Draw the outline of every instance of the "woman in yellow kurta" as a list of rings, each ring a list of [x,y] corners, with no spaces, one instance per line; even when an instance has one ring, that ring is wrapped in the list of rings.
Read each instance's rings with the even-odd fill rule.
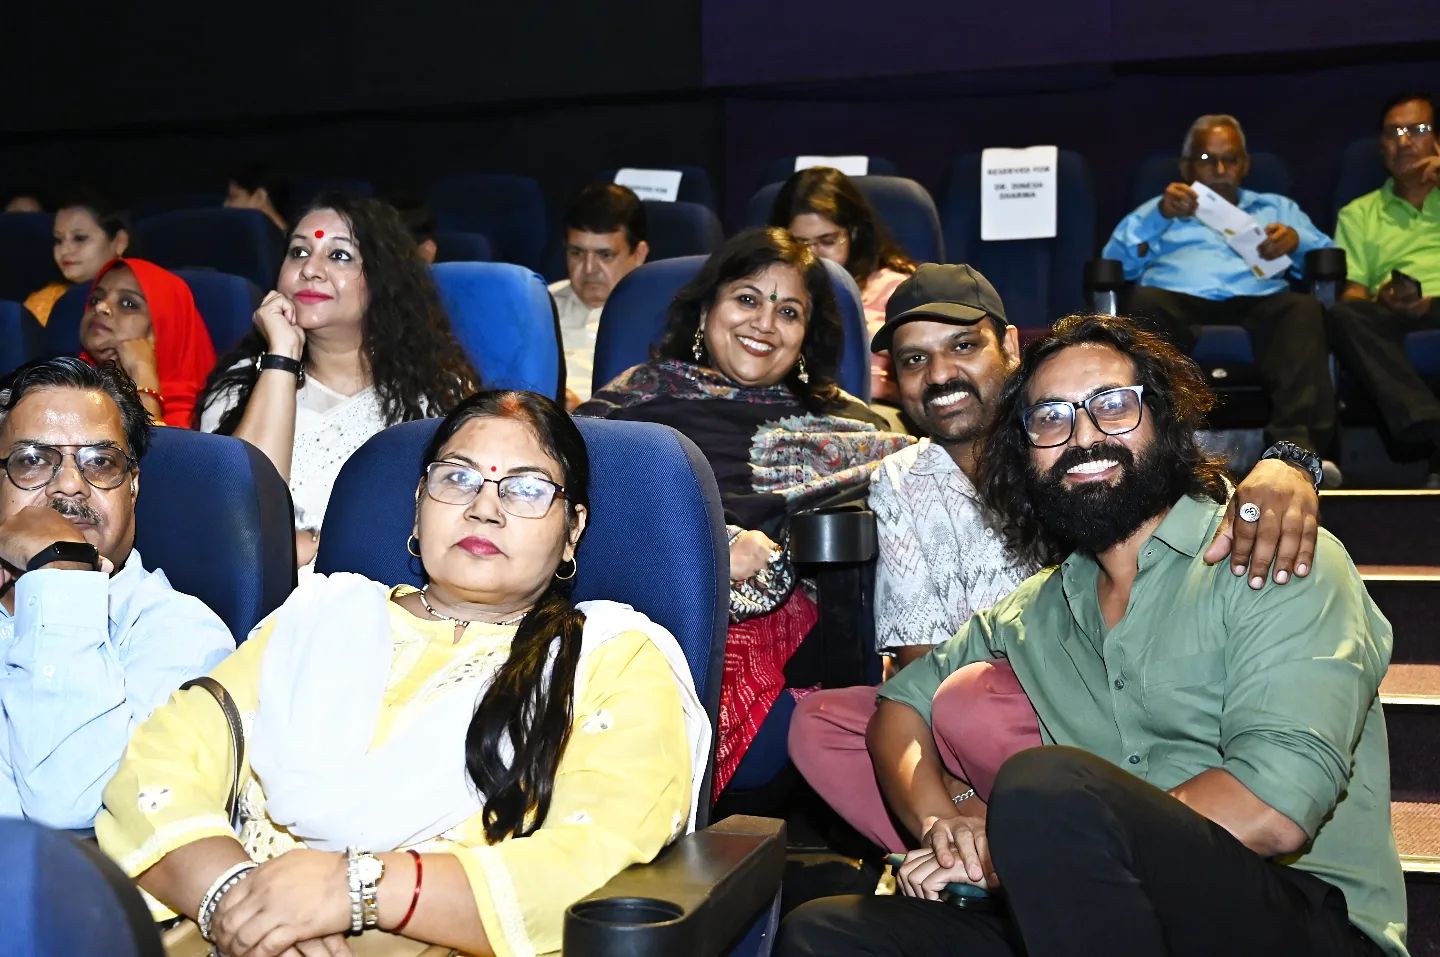
[[[41,324],[45,326],[56,302],[75,284],[92,283],[104,264],[124,254],[129,244],[129,234],[125,216],[95,195],[80,195],[67,200],[56,211],[53,227],[54,239],[53,256],[64,280],[50,283],[29,295],[23,304]]]
[[[356,927],[476,954],[535,954],[559,950],[564,909],[631,863],[647,861],[693,822],[695,795],[709,745],[709,729],[674,637],[626,606],[601,601],[572,606],[564,588],[587,517],[588,462],[578,430],[551,401],[528,393],[483,393],[461,403],[444,421],[425,457],[411,549],[419,553],[428,581],[424,590],[387,587],[355,575],[314,576],[214,673],[245,715],[249,758],[242,772],[242,826],[238,840],[224,814],[233,766],[224,719],[214,700],[201,688],[180,692],[137,731],[109,787],[97,829],[101,845],[166,909],[197,919],[226,956],[345,953],[342,935]]]

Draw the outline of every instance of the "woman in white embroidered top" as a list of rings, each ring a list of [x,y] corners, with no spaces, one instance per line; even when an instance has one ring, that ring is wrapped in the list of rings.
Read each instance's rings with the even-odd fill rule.
[[[414,241],[396,210],[379,200],[325,193],[304,213],[290,236],[274,290],[268,293],[253,317],[256,328],[217,363],[196,406],[196,427],[245,439],[263,450],[290,485],[295,511],[297,561],[303,567],[313,560],[329,494],[342,463],[368,438],[390,424],[444,413],[480,384],[455,337],[426,264],[416,255]]]
[[[313,575],[211,675],[228,689],[249,726],[238,839],[224,814],[233,768],[225,720],[214,698],[200,687],[180,691],[136,732],[105,796],[97,831],[101,845],[154,899],[158,918],[170,910],[194,919],[227,957],[349,954],[345,933],[364,926],[356,952],[409,953],[431,943],[473,954],[518,955],[559,951],[564,909],[631,863],[648,861],[692,823],[711,732],[675,638],[630,607],[602,601],[571,605],[567,585],[588,515],[588,456],[577,428],[552,401],[531,393],[486,392],[466,400],[446,418],[425,456],[409,549],[421,557],[426,588],[388,587],[353,574]]]

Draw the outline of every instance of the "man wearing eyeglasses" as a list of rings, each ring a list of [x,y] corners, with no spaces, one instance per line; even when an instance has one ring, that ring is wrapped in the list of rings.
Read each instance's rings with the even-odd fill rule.
[[[951,955],[1084,954],[1350,957],[1405,956],[1405,892],[1390,823],[1388,751],[1378,689],[1391,655],[1392,633],[1340,542],[1322,529],[1309,577],[1259,592],[1204,559],[1204,548],[1223,517],[1228,492],[1222,464],[1199,447],[1195,434],[1215,400],[1198,369],[1158,337],[1120,316],[1070,316],[1026,352],[1020,369],[996,398],[996,426],[981,452],[980,487],[999,518],[1009,547],[1045,569],[962,626],[956,635],[882,686],[867,738],[876,778],[896,818],[923,837],[898,870],[899,896],[836,898],[803,905],[788,917],[777,946],[780,955]],[[1039,746],[1016,752],[1003,763],[987,797],[951,798],[932,727],[948,683],[971,664],[1003,660],[1012,668],[1037,717]],[[954,907],[949,897],[978,886],[1003,899],[1002,905]]]
[[[1390,433],[1403,440],[1428,444],[1432,452],[1425,487],[1440,490],[1440,401],[1408,360],[1403,343],[1408,333],[1440,328],[1440,216],[1440,145],[1432,96],[1408,91],[1385,103],[1378,146],[1389,177],[1379,189],[1355,199],[1339,211],[1336,242],[1347,251],[1348,284],[1331,316],[1331,337],[1338,357],[1375,401]]]
[[[119,761],[133,729],[187,679],[206,673],[235,648],[225,623],[198,599],[172,590],[162,570],[147,570],[133,546],[141,458],[148,447],[151,424],[132,382],[112,364],[97,368],[69,357],[34,362],[18,370],[0,394],[0,551],[0,816],[26,817],[56,828],[89,829],[100,808],[102,790]],[[165,782],[156,782],[150,800],[166,801]]]
[[[1199,201],[1191,182],[1205,185],[1249,215],[1263,228],[1266,237],[1257,250],[1262,259],[1292,258],[1291,276],[1301,279],[1304,258],[1311,250],[1334,245],[1290,198],[1275,194],[1254,192],[1241,188],[1250,166],[1243,129],[1232,115],[1205,115],[1194,121],[1184,140],[1180,162],[1181,181],[1170,183],[1162,195],[1146,202],[1119,223],[1101,255],[1122,262],[1126,279],[1135,282],[1127,310],[1188,354],[1193,350],[1204,325],[1241,325],[1247,330],[1272,409],[1265,428],[1266,442],[1288,441],[1325,454],[1336,428],[1335,398],[1329,372],[1324,310],[1316,298],[1290,290],[1284,272],[1264,279],[1227,243],[1227,237],[1195,217]],[[1326,462],[1327,486],[1339,485],[1339,469]]]

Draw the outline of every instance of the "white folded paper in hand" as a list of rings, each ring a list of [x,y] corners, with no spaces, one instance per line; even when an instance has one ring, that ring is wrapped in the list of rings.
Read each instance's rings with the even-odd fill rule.
[[[1196,218],[1225,237],[1228,246],[1240,256],[1257,278],[1271,278],[1282,273],[1293,265],[1288,255],[1265,260],[1257,249],[1267,238],[1263,227],[1251,216],[1199,181],[1190,184],[1197,195]]]

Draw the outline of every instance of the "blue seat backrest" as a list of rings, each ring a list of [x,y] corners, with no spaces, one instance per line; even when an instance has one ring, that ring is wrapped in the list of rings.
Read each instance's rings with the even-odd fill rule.
[[[178,210],[149,217],[136,223],[134,254],[171,270],[196,268],[213,270],[246,278],[264,290],[273,288],[284,248],[284,236],[263,214],[251,209],[202,209]]]
[[[295,180],[290,184],[289,199],[292,222],[322,193],[336,192],[355,197],[371,197],[376,192],[373,183],[367,179],[356,177],[312,177]]]
[[[22,302],[32,293],[50,283],[62,280],[53,258],[53,217],[46,213],[0,213],[0,299]]]
[[[946,262],[946,257],[938,212],[931,196],[918,182],[900,177],[872,175],[852,178],[892,237],[912,259],[918,262]],[[766,223],[776,196],[784,183],[777,182],[765,186],[754,195],[747,206],[746,225],[762,225]]]
[[[180,210],[211,208],[221,207],[226,199],[225,191],[197,192],[154,194],[142,197],[131,204],[131,214],[135,222],[160,214]]]
[[[91,290],[92,283],[82,283],[71,286],[54,304],[48,321],[40,330],[37,341],[38,349],[34,356],[76,355],[81,351],[79,327]]]
[[[507,263],[449,262],[431,268],[456,336],[487,388],[527,389],[555,398],[559,382],[559,354],[554,307],[544,281],[528,268]]]
[[[666,164],[654,165],[630,164],[629,168],[678,171],[682,174],[676,199],[681,202],[697,203],[713,210],[716,206],[711,179],[707,170],[703,166],[682,164]],[[613,182],[619,168],[610,168],[597,174],[596,182]]]
[[[240,439],[176,428],[156,428],[150,449],[140,463],[141,483],[136,509],[136,544],[148,569],[162,568],[174,588],[199,598],[219,615],[239,641],[293,590],[296,578],[292,507],[288,487],[264,453]]]
[[[1001,294],[1010,323],[1023,328],[1049,327],[1060,316],[1083,309],[1082,275],[1084,263],[1096,253],[1096,214],[1092,176],[1085,158],[1072,150],[1058,151],[1056,237],[1047,239],[987,241],[981,240],[980,152],[960,156],[950,169],[940,206],[947,256],[954,262],[970,264],[984,274]]]
[[[253,315],[265,293],[258,285],[243,277],[207,270],[180,270],[176,272],[190,287],[198,310],[209,332],[217,354],[224,354],[254,327]]]
[[[669,202],[648,200],[644,202],[647,217],[649,253],[647,261],[697,255],[708,255],[720,246],[723,239],[723,229],[715,212],[710,207],[690,202]]]
[[[1421,376],[1431,380],[1440,378],[1440,330],[1431,330],[1412,331],[1404,339],[1405,353],[1412,365]]]
[[[797,155],[773,158],[765,163],[762,172],[761,185],[786,181],[795,171]],[[876,175],[891,176],[896,175],[896,166],[890,159],[877,156],[869,156],[867,175]],[[831,153],[823,155],[853,155]]]
[[[1197,340],[1191,356],[1199,365],[1254,365],[1253,345],[1248,332],[1241,326],[1214,325],[1201,327],[1198,331]]]
[[[577,418],[591,461],[590,519],[576,557],[575,600],[606,599],[628,603],[673,633],[684,651],[699,695],[713,721],[717,713],[724,638],[728,622],[728,552],[719,495],[710,467],[693,443],[666,425]],[[421,585],[420,562],[407,554],[406,543],[413,526],[416,490],[424,448],[433,436],[439,420],[426,420],[393,426],[370,438],[342,467],[330,499],[316,567],[319,572],[354,571],[383,583]],[[702,816],[709,808],[708,783],[701,797]]]
[[[649,359],[651,346],[660,340],[668,321],[668,309],[678,290],[697,275],[706,257],[694,256],[647,263],[631,272],[618,283],[603,307],[596,342],[591,388],[597,391],[624,371]],[[822,260],[829,274],[841,316],[844,336],[837,380],[841,388],[868,403],[870,387],[868,336],[859,290],[852,278],[838,264]]]
[[[537,181],[528,177],[497,174],[470,174],[445,178],[433,184],[426,195],[439,230],[447,232],[480,232],[489,239],[495,259],[537,269],[541,268],[547,229],[546,209],[542,189]]]
[[[437,249],[435,262],[487,262],[492,260],[492,248],[488,239],[484,234],[475,232],[437,232],[435,239]]]
[[[1276,193],[1287,197],[1291,195],[1293,180],[1288,164],[1278,155],[1266,152],[1250,153],[1250,170],[1242,184],[1243,188],[1253,192]],[[1179,181],[1180,175],[1177,156],[1156,154],[1146,158],[1138,169],[1132,187],[1132,208],[1160,195],[1169,183]]]
[[[1382,186],[1388,176],[1375,137],[1364,137],[1350,142],[1341,153],[1333,194],[1331,226],[1333,226],[1341,208],[1353,200]]]
[[[96,847],[72,835],[18,818],[0,819],[0,892],[8,904],[0,912],[0,940],[6,941],[5,953],[33,957],[164,957],[160,935],[135,884]]]
[[[35,357],[39,354],[42,328],[34,317],[18,302],[0,301],[0,376],[7,375],[17,367]]]

